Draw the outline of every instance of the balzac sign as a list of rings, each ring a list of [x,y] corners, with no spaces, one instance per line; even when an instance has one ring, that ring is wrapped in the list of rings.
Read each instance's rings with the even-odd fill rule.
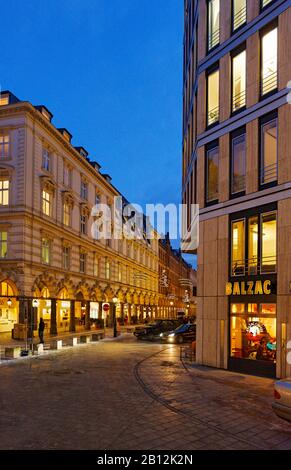
[[[269,280],[262,281],[261,279],[256,281],[252,281],[230,282],[226,283],[226,295],[230,296],[231,295],[268,295],[272,294],[273,289],[272,282]]]

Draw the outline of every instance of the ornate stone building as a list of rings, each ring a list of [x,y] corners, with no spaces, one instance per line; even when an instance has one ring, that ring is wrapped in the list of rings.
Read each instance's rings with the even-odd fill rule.
[[[43,317],[48,331],[54,334],[60,331],[74,331],[79,328],[87,328],[105,319],[104,303],[108,303],[112,315],[114,295],[118,298],[117,315],[121,320],[126,316],[128,323],[144,318],[148,314],[152,317],[157,316],[158,296],[158,239],[148,240],[145,235],[141,240],[115,239],[93,240],[90,229],[93,221],[91,210],[96,203],[102,202],[112,206],[114,197],[121,194],[112,184],[110,176],[101,173],[99,164],[91,159],[84,148],[73,146],[71,133],[64,128],[58,129],[53,125],[51,112],[44,106],[35,106],[28,102],[19,100],[9,91],[0,94],[0,331],[9,331],[17,324],[23,324],[25,320],[35,329],[39,318]]]

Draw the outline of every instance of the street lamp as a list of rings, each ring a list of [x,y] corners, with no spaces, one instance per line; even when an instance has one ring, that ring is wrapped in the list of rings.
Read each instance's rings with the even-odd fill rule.
[[[116,338],[117,336],[117,330],[116,313],[116,306],[118,302],[118,298],[117,297],[113,297],[112,302],[113,300],[113,337]]]
[[[12,304],[12,302],[11,298],[8,298],[7,302],[7,306],[10,308]]]

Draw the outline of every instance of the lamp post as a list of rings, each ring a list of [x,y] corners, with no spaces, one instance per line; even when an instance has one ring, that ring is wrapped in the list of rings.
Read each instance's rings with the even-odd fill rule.
[[[116,306],[118,302],[118,298],[117,297],[113,297],[112,302],[113,300],[113,337],[116,338],[117,336],[117,329],[116,312]]]

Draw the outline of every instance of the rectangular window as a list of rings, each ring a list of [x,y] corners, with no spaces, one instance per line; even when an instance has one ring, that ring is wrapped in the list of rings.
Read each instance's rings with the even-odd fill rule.
[[[82,180],[81,183],[81,198],[87,200],[88,198],[88,183],[86,181]]]
[[[87,232],[87,216],[85,215],[81,215],[80,218],[80,228],[81,234],[84,234],[84,236]]]
[[[95,196],[95,205],[97,205],[101,203],[101,198],[100,194],[96,189]]]
[[[210,50],[219,44],[220,37],[220,0],[209,0],[208,3],[208,50]]]
[[[261,0],[261,6],[262,10],[264,8],[274,1],[275,0]]]
[[[231,308],[230,355],[233,357],[261,361],[267,361],[270,363],[276,363],[276,304],[247,304],[247,307],[243,304],[231,304]]]
[[[86,254],[84,253],[80,253],[80,273],[85,273],[86,271]]]
[[[98,276],[99,274],[99,259],[97,255],[98,254],[94,254],[93,263],[93,274],[94,276]]]
[[[261,82],[261,92],[262,96],[267,94],[277,89],[277,41],[278,29],[277,27],[272,30],[266,33],[262,36],[261,43],[261,75],[262,73]]]
[[[258,269],[258,245],[259,233],[258,216],[254,216],[249,218],[248,223],[248,271],[249,275],[257,275]]]
[[[42,192],[42,211],[44,215],[49,216],[51,215],[51,204],[52,196],[48,191],[44,190]]]
[[[242,108],[246,105],[246,52],[245,50],[232,58],[232,111],[234,112]]]
[[[7,232],[0,232],[0,258],[5,258],[7,255]]]
[[[206,175],[207,179],[206,192],[206,203],[212,203],[218,200],[219,196],[218,186],[219,174],[218,176],[219,170],[219,147],[217,146],[213,148],[208,150],[206,154]]]
[[[118,263],[118,282],[122,282],[122,267],[120,263]]]
[[[234,32],[236,30],[247,22],[247,1],[245,0],[233,0],[233,13],[232,28]]]
[[[62,259],[63,270],[64,269],[69,270],[70,266],[70,248],[66,246],[63,246]]]
[[[108,259],[106,259],[105,262],[105,275],[106,279],[110,279],[110,263]]]
[[[71,187],[72,173],[72,172],[71,168],[66,165],[64,165],[63,174],[63,184],[68,187]]]
[[[70,226],[71,224],[71,208],[69,204],[65,202],[63,205],[63,224],[66,226]]]
[[[0,180],[0,205],[5,206],[7,206],[9,203],[9,180]]]
[[[244,275],[245,271],[245,222],[246,221],[242,220],[232,222],[231,235],[231,254],[232,272],[232,276]]]
[[[50,155],[49,151],[45,148],[43,149],[42,160],[42,168],[47,171],[50,171]]]
[[[261,164],[260,177],[260,184],[263,185],[276,182],[277,180],[277,161],[278,157],[277,153],[278,125],[277,118],[261,124],[261,159],[260,166]]]
[[[218,69],[211,73],[207,77],[207,126],[212,125],[219,121],[219,71]]]
[[[10,138],[8,134],[4,135],[0,135],[0,159],[4,159],[9,158],[10,154],[9,150],[10,148]]]
[[[246,134],[244,133],[232,138],[232,150],[231,173],[231,194],[233,195],[238,194],[245,191],[246,175]]]
[[[277,232],[276,213],[270,213],[266,214],[263,214],[261,218],[262,233],[261,252],[261,273],[272,273],[276,272],[276,265],[277,243]]]
[[[50,264],[50,240],[46,238],[42,238],[42,263],[46,264]]]

